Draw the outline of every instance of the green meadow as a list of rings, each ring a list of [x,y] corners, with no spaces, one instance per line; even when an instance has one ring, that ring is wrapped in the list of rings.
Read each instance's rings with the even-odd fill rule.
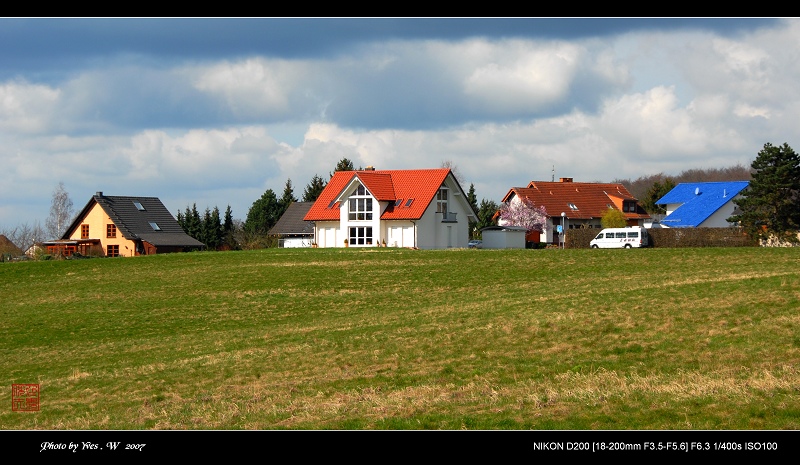
[[[800,248],[734,248],[547,250],[272,249],[235,252],[203,252],[140,257],[0,263],[0,384],[7,394],[0,413],[0,428],[7,430],[232,429],[372,429],[701,430],[800,429]],[[39,411],[12,411],[12,384],[39,384]]]

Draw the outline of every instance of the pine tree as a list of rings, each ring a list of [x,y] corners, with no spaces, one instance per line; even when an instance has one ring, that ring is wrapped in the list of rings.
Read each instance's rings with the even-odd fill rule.
[[[255,201],[248,212],[245,222],[245,229],[249,234],[260,235],[266,235],[271,228],[273,227],[280,217],[280,204],[273,190],[268,188],[261,198]]]
[[[742,197],[733,201],[742,211],[727,220],[731,222],[737,222],[750,234],[763,239],[772,235],[792,241],[797,241],[797,232],[800,227],[800,156],[786,143],[776,147],[767,142],[751,165],[753,171],[752,178]]]
[[[467,199],[470,205],[477,214],[479,209],[477,203],[477,198],[475,192],[474,184],[471,182],[469,190],[467,194]],[[469,221],[468,224],[470,237],[474,239],[477,234],[477,221]]]
[[[283,215],[292,203],[297,201],[297,199],[294,195],[293,190],[291,179],[287,179],[283,193],[282,197],[279,201],[280,208],[278,218]]]
[[[326,185],[326,183],[322,178],[315,174],[311,181],[306,187],[304,191],[303,198],[302,202],[312,202],[316,200],[324,189]]]
[[[342,158],[337,164],[333,172],[340,171],[353,171],[355,170],[353,162],[347,158]],[[333,177],[333,173],[330,173],[330,177]]]

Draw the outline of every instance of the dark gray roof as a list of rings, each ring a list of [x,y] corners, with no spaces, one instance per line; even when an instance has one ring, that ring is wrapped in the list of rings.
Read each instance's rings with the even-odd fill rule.
[[[67,240],[95,204],[100,205],[116,226],[118,230],[126,239],[147,241],[155,246],[204,247],[203,243],[186,234],[180,225],[159,199],[154,197],[107,196],[100,193],[94,195],[61,238]],[[157,225],[158,231],[151,224]]]
[[[313,222],[302,220],[315,202],[292,202],[289,206],[285,213],[281,217],[275,225],[269,232],[270,235],[313,235],[314,230],[313,226]]]

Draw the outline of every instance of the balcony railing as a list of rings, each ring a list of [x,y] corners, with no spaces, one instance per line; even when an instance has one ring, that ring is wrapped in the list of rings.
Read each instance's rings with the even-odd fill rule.
[[[443,212],[443,215],[442,222],[449,222],[453,223],[458,221],[456,218],[457,214],[453,212]]]

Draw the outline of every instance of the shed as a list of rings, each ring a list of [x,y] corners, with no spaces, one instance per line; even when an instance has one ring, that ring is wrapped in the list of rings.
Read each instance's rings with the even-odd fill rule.
[[[526,239],[527,229],[519,226],[492,226],[481,229],[483,244],[483,249],[522,249],[526,248]]]

